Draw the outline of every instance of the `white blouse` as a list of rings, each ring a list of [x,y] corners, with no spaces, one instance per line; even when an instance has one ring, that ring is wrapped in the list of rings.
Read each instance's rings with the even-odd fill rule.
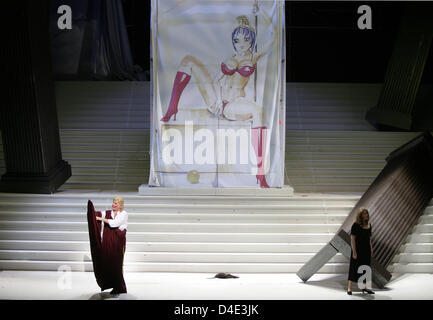
[[[113,219],[108,219],[108,224],[109,222],[110,227],[115,228],[117,227],[122,231],[126,229],[127,229],[128,220],[128,216],[127,212],[123,210],[123,211],[118,212],[115,218]],[[113,216],[113,212],[111,212],[111,216]]]

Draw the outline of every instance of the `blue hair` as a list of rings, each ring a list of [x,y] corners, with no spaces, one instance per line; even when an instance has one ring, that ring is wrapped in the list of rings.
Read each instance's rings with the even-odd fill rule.
[[[234,42],[234,37],[238,35],[240,33],[245,36],[249,36],[250,48],[254,48],[256,35],[254,31],[246,27],[239,26],[233,31],[232,36],[232,44],[235,51],[236,51],[236,48]]]

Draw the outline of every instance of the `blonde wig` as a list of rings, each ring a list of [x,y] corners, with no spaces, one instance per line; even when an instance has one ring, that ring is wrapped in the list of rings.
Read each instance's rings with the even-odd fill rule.
[[[119,210],[122,211],[124,210],[124,199],[121,197],[117,196],[113,198],[113,202],[116,201],[118,202],[120,207]]]
[[[355,218],[355,222],[361,225],[363,225],[362,216],[363,213],[366,212],[369,214],[369,213],[368,209],[364,208],[365,207],[360,207],[358,210],[358,211]]]

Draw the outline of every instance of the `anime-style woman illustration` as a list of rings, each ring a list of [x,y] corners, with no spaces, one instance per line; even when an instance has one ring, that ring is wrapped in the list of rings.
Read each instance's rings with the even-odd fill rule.
[[[252,143],[257,159],[257,181],[262,188],[269,188],[264,174],[265,162],[264,164],[267,136],[266,138],[267,127],[263,123],[263,108],[247,98],[244,90],[250,79],[256,70],[257,62],[270,51],[276,39],[277,33],[274,26],[273,37],[262,52],[255,53],[254,48],[256,41],[256,30],[250,25],[247,16],[239,16],[237,20],[239,24],[232,33],[232,43],[234,50],[233,56],[221,63],[221,76],[214,82],[209,72],[203,63],[194,56],[188,55],[181,60],[180,66],[174,80],[169,106],[164,117],[159,120],[167,123],[173,115],[175,122],[180,97],[183,91],[193,76],[200,92],[209,111],[216,116],[230,120],[252,121],[251,134]],[[260,13],[268,24],[272,24],[271,19],[255,4],[254,13]]]
[[[124,208],[124,200],[119,197],[114,197],[112,205],[112,210],[105,211],[105,219],[100,211],[95,211],[93,204],[90,200],[88,201],[87,214],[89,232],[90,246],[95,277],[98,285],[102,291],[113,287],[113,290],[109,293],[115,295],[128,292],[126,286],[123,276],[123,262],[126,243],[126,238],[128,215]],[[101,221],[104,222],[103,229]]]

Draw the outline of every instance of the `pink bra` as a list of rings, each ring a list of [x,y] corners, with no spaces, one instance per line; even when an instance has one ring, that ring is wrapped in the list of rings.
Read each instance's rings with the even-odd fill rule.
[[[232,75],[236,72],[238,72],[241,76],[245,77],[249,77],[255,70],[255,66],[244,66],[240,68],[229,69],[226,65],[225,63],[221,63],[221,71],[226,75]]]

